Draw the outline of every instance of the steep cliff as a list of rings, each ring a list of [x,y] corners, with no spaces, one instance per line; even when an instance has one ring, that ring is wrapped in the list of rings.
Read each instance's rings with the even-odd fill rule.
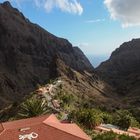
[[[23,14],[16,9],[11,6],[9,2],[5,2],[2,4],[0,4],[0,104],[1,108],[2,108],[14,102],[18,102],[22,100],[24,96],[35,90],[35,89],[38,84],[42,85],[47,83],[50,79],[54,79],[58,77],[61,77],[65,79],[70,91],[73,87],[76,93],[80,95],[84,94],[90,98],[94,98],[96,102],[100,101],[104,103],[111,99],[112,99],[112,95],[108,93],[108,88],[110,91],[110,87],[98,78],[94,73],[94,69],[88,60],[83,53],[79,48],[75,47],[65,39],[59,38],[55,36],[43,29],[39,26],[30,22]]]
[[[126,42],[121,45],[120,48],[116,49],[112,54],[109,60],[106,61],[101,64],[96,70],[98,73],[98,74],[102,75],[102,78],[107,82],[116,88],[116,92],[118,92],[120,96],[121,95],[126,95],[123,97],[130,99],[129,101],[132,101],[133,104],[140,105],[140,86],[139,88],[140,82],[140,39],[133,39],[132,41]]]

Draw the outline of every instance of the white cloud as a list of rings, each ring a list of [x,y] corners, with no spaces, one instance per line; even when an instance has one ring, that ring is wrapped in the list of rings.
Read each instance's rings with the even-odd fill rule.
[[[133,26],[138,25],[140,25],[140,0],[104,0],[104,3],[107,7],[111,15],[111,17],[112,19],[121,21],[123,27]]]
[[[47,12],[51,12],[54,8],[60,9],[62,12],[66,12],[68,13],[81,15],[83,12],[83,8],[79,1],[77,0],[31,0],[36,6],[40,8],[44,8]],[[21,1],[27,1],[25,0],[11,0],[14,1],[19,5],[19,3],[23,2]]]
[[[37,7],[41,7],[41,3],[43,3],[39,1],[41,0],[34,0],[35,4]]]
[[[87,23],[93,23],[102,22],[106,20],[104,19],[97,19],[93,20],[89,20],[85,21]]]
[[[61,11],[80,15],[83,13],[83,9],[80,3],[76,0],[46,0],[45,3],[44,8],[45,6],[46,11],[49,12],[54,8],[60,8],[61,10]]]
[[[80,48],[84,48],[89,47],[89,43],[85,42],[81,42],[83,43],[80,43],[77,45],[74,46],[79,46]]]

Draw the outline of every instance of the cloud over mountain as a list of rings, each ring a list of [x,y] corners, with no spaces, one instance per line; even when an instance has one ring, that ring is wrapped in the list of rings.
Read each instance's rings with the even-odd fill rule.
[[[111,18],[117,20],[121,21],[123,27],[133,26],[138,25],[140,25],[140,0],[104,0],[104,3],[108,9],[109,13],[110,11],[111,17]]]

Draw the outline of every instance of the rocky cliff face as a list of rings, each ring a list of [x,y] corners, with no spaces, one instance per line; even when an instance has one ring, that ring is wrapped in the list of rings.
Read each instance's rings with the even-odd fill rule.
[[[30,22],[26,17],[16,9],[11,6],[9,2],[4,2],[6,3],[0,4],[0,105],[0,109],[14,102],[21,101],[24,97],[26,95],[35,90],[35,89],[38,84],[42,85],[47,83],[51,79],[59,77],[63,77],[67,82],[68,89],[74,91],[74,89],[76,94],[88,96],[90,99],[94,96],[95,101],[107,102],[111,95],[108,94],[108,90],[110,87],[98,78],[94,73],[94,69],[88,60],[83,53],[78,47],[74,47],[65,39],[59,38],[55,36],[43,29],[39,26]]]
[[[6,3],[0,4],[0,105],[4,105],[5,103],[9,103],[9,101],[16,101],[21,98],[26,94],[33,90],[37,84],[41,84],[45,83],[52,78],[56,78],[59,74],[57,67],[57,59],[62,60],[65,65],[77,71],[81,72],[85,70],[91,72],[94,70],[94,69],[88,60],[85,56],[80,49],[74,47],[65,39],[59,38],[51,34],[43,29],[37,25],[32,23],[28,19],[24,18],[26,17],[16,9],[11,6],[9,2],[4,2]]]
[[[139,98],[136,97],[140,97],[140,86],[139,88],[140,82],[140,39],[133,39],[132,41],[126,42],[121,45],[120,48],[116,49],[112,54],[110,58],[110,59],[105,62],[102,63],[96,70],[103,78],[105,80],[116,88],[116,91],[121,95],[125,95],[125,97],[137,98],[137,99],[135,103],[140,103]]]

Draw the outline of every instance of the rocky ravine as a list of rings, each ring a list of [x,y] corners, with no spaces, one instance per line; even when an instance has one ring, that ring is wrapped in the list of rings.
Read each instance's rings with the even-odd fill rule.
[[[16,9],[11,6],[9,2],[5,2],[2,4],[0,4],[0,105],[1,109],[14,102],[20,102],[24,96],[35,90],[37,85],[40,84],[40,85],[45,84],[51,79],[56,78],[61,76],[66,82],[69,90],[75,89],[75,94],[85,94],[85,95],[93,98],[100,104],[99,100],[104,103],[104,102],[108,103],[108,100],[115,100],[115,95],[111,95],[109,91],[113,92],[110,86],[108,86],[105,82],[101,81],[98,77],[94,75],[94,69],[88,60],[79,48],[75,47],[65,39],[59,38],[55,36],[43,29],[39,26],[30,22],[23,14]]]
[[[116,91],[122,99],[124,96],[125,101],[129,102],[127,103],[134,106],[139,106],[140,104],[140,62],[140,39],[133,39],[132,41],[126,42],[121,45],[120,48],[116,49],[112,54],[109,60],[106,61],[101,64],[96,70],[102,77],[103,79],[117,89],[116,90]]]

